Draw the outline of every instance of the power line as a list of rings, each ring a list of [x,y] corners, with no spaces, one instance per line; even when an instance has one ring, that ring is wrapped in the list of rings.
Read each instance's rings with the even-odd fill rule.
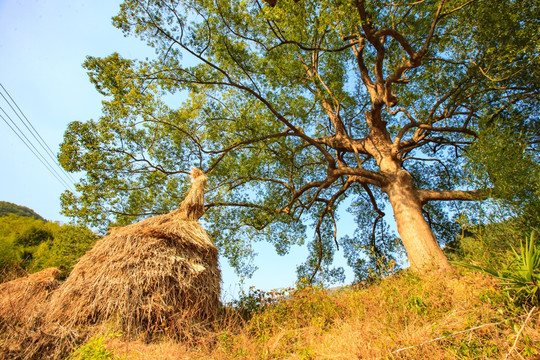
[[[4,86],[0,82],[0,87],[1,87],[18,110],[22,116],[22,117],[19,114],[11,104],[2,93],[1,91],[0,94],[6,102],[32,135],[44,150],[46,154],[50,157],[53,162],[72,183],[76,183],[75,179],[58,164],[58,161],[54,153],[49,146],[41,136],[12,97]],[[26,122],[22,118],[23,116]]]
[[[5,110],[0,106],[0,109],[11,122],[19,132],[16,131],[7,121],[4,117],[0,115],[4,121],[10,128],[19,138],[32,152],[46,167],[61,183],[65,187],[69,190],[69,189],[73,190],[69,183],[65,181],[49,162],[21,130]]]
[[[70,186],[62,179],[50,165],[44,157],[39,152],[31,142],[27,143],[23,138],[23,137],[28,141],[29,141],[27,137],[21,131],[21,135],[12,127],[4,117],[0,113],[0,117],[17,136],[36,157],[47,169],[66,189],[66,190],[70,190]],[[20,131],[18,127],[13,121],[7,114],[4,109],[0,107],[0,108],[17,129]]]

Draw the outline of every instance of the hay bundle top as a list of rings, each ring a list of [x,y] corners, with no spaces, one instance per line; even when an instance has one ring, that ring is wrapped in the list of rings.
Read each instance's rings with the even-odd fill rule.
[[[113,322],[126,332],[132,334],[162,332],[171,335],[177,334],[182,321],[202,321],[214,318],[218,309],[220,290],[220,272],[218,267],[217,248],[197,221],[204,212],[204,191],[207,176],[201,171],[195,168],[192,173],[192,187],[178,209],[166,215],[153,217],[125,227],[112,229],[109,235],[98,241],[94,247],[80,259],[68,278],[52,296],[48,317],[49,321],[59,322],[66,325],[80,325]]]

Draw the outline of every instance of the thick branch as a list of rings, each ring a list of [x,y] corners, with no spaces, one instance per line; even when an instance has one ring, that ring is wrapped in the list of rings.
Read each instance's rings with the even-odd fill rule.
[[[418,196],[422,204],[425,204],[430,201],[452,201],[456,200],[469,201],[477,201],[484,200],[490,197],[490,193],[489,189],[485,189],[471,190],[468,191],[464,190],[459,190],[439,191],[435,190],[417,189]]]
[[[352,139],[348,137],[344,136],[333,136],[315,139],[318,143],[326,145],[335,150],[342,152],[346,152],[355,153],[357,152],[362,154],[369,155],[365,147],[366,139]]]
[[[462,127],[435,127],[427,124],[409,123],[403,127],[394,141],[393,148],[393,152],[396,154],[400,152],[411,150],[413,148],[418,147],[421,141],[433,142],[442,143],[438,140],[433,138],[427,140],[426,137],[432,132],[441,132],[460,133],[472,136],[476,138],[478,135],[475,131]],[[400,141],[403,135],[410,129],[416,127],[418,129],[412,139]],[[459,141],[444,142],[447,143],[464,143]]]
[[[369,71],[364,61],[363,54],[364,49],[365,45],[365,38],[360,38],[359,46],[354,45],[352,48],[360,71],[362,81],[366,87],[369,92],[372,99],[376,98],[377,94],[375,86],[369,75]]]

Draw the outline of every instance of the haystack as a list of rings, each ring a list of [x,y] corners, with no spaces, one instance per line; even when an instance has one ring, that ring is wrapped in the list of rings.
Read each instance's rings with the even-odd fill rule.
[[[0,284],[0,329],[8,324],[12,326],[23,323],[27,323],[31,318],[37,315],[40,309],[48,299],[53,291],[59,286],[57,279],[60,274],[59,270],[55,268],[48,268],[39,272],[4,283]]]
[[[128,226],[114,229],[79,260],[68,278],[52,296],[47,316],[47,322],[56,322],[68,327],[104,323],[116,325],[123,332],[130,335],[143,334],[150,335],[158,333],[173,336],[183,333],[185,327],[211,320],[216,316],[220,293],[220,271],[218,267],[218,250],[197,220],[204,214],[204,188],[206,184],[206,175],[196,168],[191,172],[192,186],[187,196],[178,209],[168,214],[150,218]]]

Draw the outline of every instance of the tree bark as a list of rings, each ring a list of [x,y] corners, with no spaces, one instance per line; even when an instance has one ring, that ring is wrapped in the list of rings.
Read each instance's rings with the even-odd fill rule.
[[[394,215],[397,225],[397,229],[407,253],[410,264],[413,270],[422,272],[433,268],[437,270],[446,270],[451,268],[438,243],[434,234],[422,214],[422,203],[417,191],[412,183],[411,175],[406,171],[400,169],[397,175],[393,181],[383,189],[387,194],[393,209]]]

